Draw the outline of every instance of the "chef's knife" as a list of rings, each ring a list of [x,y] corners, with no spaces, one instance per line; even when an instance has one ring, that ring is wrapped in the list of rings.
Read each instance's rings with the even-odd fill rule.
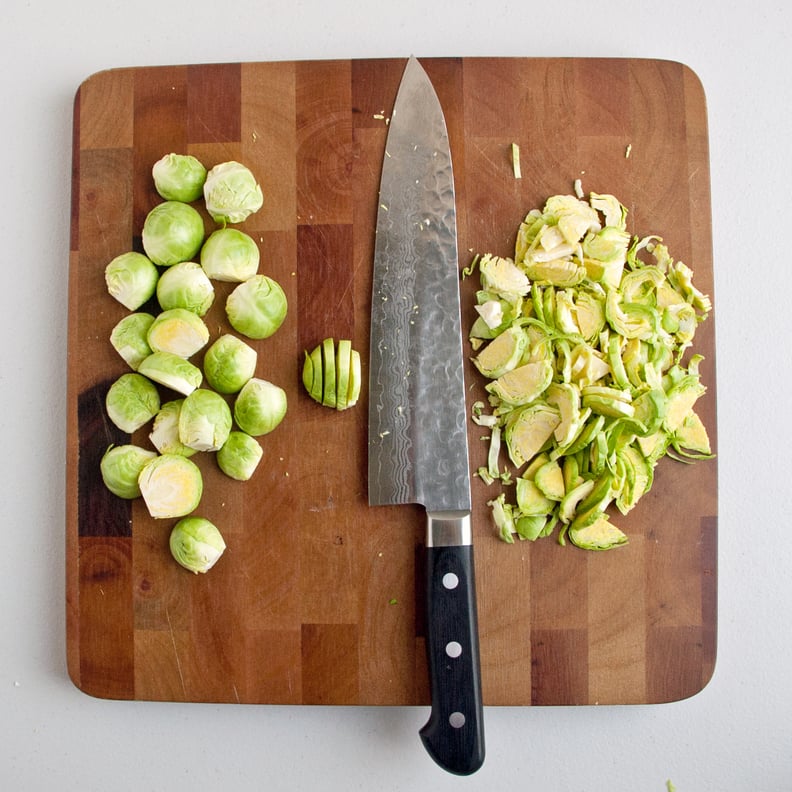
[[[390,119],[382,171],[376,233],[372,299],[369,396],[369,501],[371,505],[421,503],[427,511],[426,570],[427,652],[430,676],[431,715],[419,733],[430,756],[449,772],[465,775],[475,772],[485,760],[472,537],[470,517],[471,506],[461,326],[454,181],[447,130],[439,100],[423,67],[411,56],[406,66]]]

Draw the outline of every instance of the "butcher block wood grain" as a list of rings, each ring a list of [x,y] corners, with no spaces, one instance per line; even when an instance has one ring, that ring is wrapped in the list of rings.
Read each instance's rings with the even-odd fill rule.
[[[80,86],[75,98],[68,375],[67,623],[69,671],[75,684],[89,695],[117,699],[295,704],[427,705],[428,701],[420,563],[425,518],[420,506],[370,508],[367,503],[367,391],[355,408],[340,413],[317,406],[301,389],[302,354],[327,336],[349,338],[367,361],[374,231],[387,124],[406,59],[228,64],[117,69],[95,74]],[[131,440],[107,421],[103,405],[107,388],[127,367],[109,344],[110,330],[127,311],[106,293],[103,272],[108,260],[129,249],[140,250],[142,221],[158,199],[149,173],[153,162],[170,151],[194,154],[208,166],[234,158],[251,167],[264,188],[265,206],[241,225],[260,244],[261,270],[281,283],[290,302],[286,322],[273,337],[253,343],[259,353],[257,375],[285,388],[290,408],[280,428],[260,439],[265,459],[250,482],[235,482],[221,474],[211,453],[195,457],[205,476],[205,494],[197,512],[219,525],[229,549],[207,575],[193,575],[174,563],[167,548],[172,520],[152,520],[141,501],[120,501],[103,488],[98,463],[107,446]],[[473,478],[475,544],[484,700],[487,705],[566,705],[669,702],[700,692],[713,672],[716,646],[717,459],[690,465],[662,460],[652,490],[620,525],[630,537],[629,545],[606,553],[585,552],[550,539],[507,546],[498,539],[486,503],[497,491]],[[462,268],[478,253],[511,254],[518,225],[527,211],[582,179],[583,190],[614,193],[628,206],[631,233],[662,235],[673,256],[693,267],[699,288],[713,295],[707,118],[703,88],[689,68],[675,62],[619,59],[423,59],[445,110],[455,166]],[[696,340],[707,390],[698,407],[717,449],[714,314],[700,327]],[[220,284],[207,320],[213,336],[229,329],[222,309],[232,284]],[[471,467],[484,465],[487,449],[480,427],[470,424]],[[464,325],[471,325],[476,277],[462,281]],[[484,398],[483,382],[468,364],[469,402]],[[512,171],[511,143],[520,145],[522,179]],[[130,439],[148,446],[147,426]]]

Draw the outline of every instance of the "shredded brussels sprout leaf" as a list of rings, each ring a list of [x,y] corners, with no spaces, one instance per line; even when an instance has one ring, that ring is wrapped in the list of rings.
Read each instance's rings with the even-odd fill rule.
[[[691,269],[672,258],[659,236],[631,237],[626,227],[627,210],[615,196],[592,193],[586,201],[578,184],[575,194],[549,197],[543,209],[531,209],[518,229],[513,259],[488,254],[477,258],[463,274],[469,277],[478,265],[481,287],[476,296],[477,317],[470,330],[474,366],[485,378],[489,404],[475,402],[472,421],[490,429],[488,463],[477,472],[485,484],[515,485],[513,498],[508,499],[505,490],[488,501],[499,536],[508,543],[548,536],[559,526],[558,541],[590,550],[605,550],[627,543],[627,535],[610,521],[614,509],[625,516],[651,487],[655,465],[666,455],[685,461],[712,457],[707,430],[693,407],[706,390],[699,376],[700,355],[685,357],[699,325],[712,309],[711,300],[693,285]],[[503,446],[512,468],[500,469],[500,457]]]

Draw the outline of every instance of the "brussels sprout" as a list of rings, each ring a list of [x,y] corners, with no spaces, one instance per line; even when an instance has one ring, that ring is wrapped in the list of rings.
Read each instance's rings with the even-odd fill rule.
[[[154,352],[142,361],[138,369],[139,373],[144,375],[151,380],[187,396],[200,386],[203,378],[200,369],[185,359],[173,353],[167,352]]]
[[[626,535],[606,521],[611,504],[626,514],[651,487],[654,467],[663,455],[702,459],[710,454],[706,430],[692,407],[705,390],[698,377],[699,356],[693,356],[685,369],[679,362],[712,305],[707,297],[692,286],[692,270],[673,260],[658,236],[631,239],[626,227],[627,210],[614,196],[591,193],[588,204],[578,182],[573,195],[552,196],[541,211],[532,208],[518,228],[513,260],[488,255],[478,258],[482,289],[476,295],[477,317],[469,333],[476,368],[487,377],[491,415],[482,415],[483,402],[474,403],[472,421],[490,428],[488,466],[477,471],[483,481],[511,483],[511,470],[498,470],[502,434],[512,465],[526,469],[516,484],[516,503],[508,504],[504,495],[489,502],[501,539],[510,542],[547,536],[560,521],[559,543],[564,544],[567,534],[575,545],[593,550],[614,547],[626,541]],[[640,259],[643,250],[653,255],[653,264]]]
[[[163,404],[154,419],[153,428],[149,438],[157,450],[163,454],[170,453],[183,455],[188,457],[193,455],[198,451],[187,446],[181,442],[179,434],[179,419],[184,399],[178,399]]]
[[[187,359],[205,346],[209,339],[209,330],[201,317],[191,311],[180,308],[175,308],[164,311],[157,316],[149,329],[147,337],[148,343],[154,352],[168,352]]]
[[[144,251],[154,264],[169,266],[193,259],[199,251],[203,242],[205,232],[203,219],[196,209],[186,203],[175,201],[166,201],[155,206],[146,217],[142,231],[142,240]]]
[[[222,228],[212,233],[203,244],[200,255],[200,263],[207,276],[214,280],[230,282],[243,282],[256,275],[260,261],[259,249],[252,237],[236,228]]]
[[[490,378],[495,378],[499,377],[515,368],[521,360],[528,343],[528,338],[524,330],[519,325],[514,325],[503,332],[490,342],[473,360],[474,365],[481,373]]]
[[[241,481],[245,481],[251,478],[263,455],[263,451],[258,441],[246,433],[239,431],[232,431],[225,443],[217,453],[216,458],[220,468],[228,477]]]
[[[108,291],[114,298],[128,309],[134,311],[152,297],[155,291],[160,273],[153,262],[145,255],[135,252],[127,252],[112,259],[105,268],[105,279]]]
[[[208,172],[204,186],[204,196],[207,210],[216,223],[241,223],[251,214],[259,210],[263,204],[262,191],[251,171],[246,166],[234,161],[217,164]]]
[[[154,384],[144,376],[139,373],[128,373],[120,376],[110,387],[106,396],[106,411],[111,420],[119,429],[130,434],[135,431],[156,415],[160,407],[160,400],[158,392]]]
[[[483,289],[507,294],[526,295],[530,289],[530,282],[526,276],[515,264],[513,260],[487,254],[480,259],[479,270]]]
[[[601,224],[596,211],[586,202],[570,195],[557,195],[548,199],[543,210],[543,215],[550,225],[556,225],[566,241],[571,244],[577,244],[589,230],[596,232],[600,230]]]
[[[197,508],[201,498],[203,487],[202,475],[197,465],[191,460],[179,454],[164,454],[158,456],[143,467],[138,480],[141,493],[150,515],[155,518],[171,518],[185,516]]]
[[[530,403],[539,397],[549,386],[553,375],[553,367],[551,362],[547,360],[542,360],[528,363],[506,372],[485,387],[487,391],[509,405],[518,406]]]
[[[539,402],[525,407],[514,416],[512,421],[505,427],[505,437],[510,458],[515,466],[519,467],[539,453],[552,435],[555,428],[560,422],[558,412]]]
[[[181,262],[165,269],[158,282],[156,292],[161,309],[166,310],[179,308],[188,310],[202,317],[207,313],[214,300],[214,288],[207,275],[199,264],[194,262]]]
[[[353,406],[359,398],[361,379],[360,357],[358,352],[352,348],[351,343],[348,339],[341,339],[336,344],[332,338],[327,338],[309,354],[306,350],[302,373],[302,382],[309,395],[320,404],[341,411]]]
[[[217,561],[226,549],[226,545],[219,531],[214,524],[205,518],[197,517],[186,517],[177,522],[170,534],[169,545],[172,556],[180,565],[189,571],[196,573],[206,573]]]
[[[152,166],[152,174],[156,190],[163,199],[188,203],[198,200],[202,195],[207,173],[206,168],[194,156],[171,153],[164,156]]]
[[[199,451],[216,451],[225,443],[231,430],[232,422],[231,410],[224,398],[213,391],[198,388],[186,397],[181,406],[179,418],[179,438],[184,445]]]
[[[158,455],[154,452],[131,444],[117,446],[111,446],[104,455],[100,463],[100,468],[103,481],[106,487],[116,496],[126,499],[134,499],[141,495],[138,479],[143,467]]]
[[[277,427],[283,419],[287,410],[287,399],[285,391],[281,388],[263,379],[253,378],[245,384],[235,399],[234,408],[234,418],[239,428],[248,434],[255,437],[269,433]]]
[[[227,298],[226,313],[231,326],[240,333],[251,339],[262,339],[270,336],[283,324],[287,311],[287,300],[285,294],[279,284],[269,277],[259,274],[238,285]]]
[[[204,374],[209,385],[220,393],[229,394],[236,393],[254,376],[257,359],[257,352],[242,340],[230,334],[226,334],[219,337],[206,351],[203,362]]]
[[[607,515],[603,515],[590,525],[579,528],[570,527],[569,536],[571,542],[582,549],[593,550],[606,550],[627,543],[627,536],[618,528],[609,522]]]
[[[148,331],[155,318],[150,314],[141,312],[129,314],[120,320],[111,331],[110,340],[113,347],[133,370],[137,370],[140,364],[152,351],[148,344],[147,337]]]

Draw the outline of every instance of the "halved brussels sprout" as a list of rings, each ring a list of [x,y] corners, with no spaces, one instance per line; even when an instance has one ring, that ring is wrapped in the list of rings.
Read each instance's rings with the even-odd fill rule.
[[[119,429],[130,434],[141,427],[157,414],[160,407],[160,397],[155,385],[148,379],[140,373],[127,373],[120,376],[109,388],[106,396],[105,405],[108,416]]]
[[[252,436],[261,436],[274,430],[281,422],[285,416],[287,409],[287,399],[285,391],[277,385],[259,378],[252,378],[245,384],[236,397],[234,404],[234,418],[240,429]]]
[[[196,256],[203,242],[205,232],[203,219],[197,210],[187,203],[176,201],[166,201],[155,206],[146,217],[142,231],[142,242],[145,253],[155,265],[168,266],[191,260]]]
[[[148,331],[154,320],[154,316],[147,313],[142,312],[129,314],[121,319],[115,326],[111,332],[110,338],[111,344],[118,353],[133,370],[137,370],[140,364],[152,351],[147,340]]]
[[[179,439],[184,445],[199,451],[215,451],[222,447],[228,438],[232,425],[231,409],[221,395],[208,389],[199,388],[195,390],[184,399],[181,405],[179,417]]]
[[[287,299],[280,285],[275,281],[267,276],[259,274],[240,284],[229,295],[226,302],[226,313],[230,324],[238,332],[251,339],[263,339],[272,335],[282,325],[287,313]]]
[[[259,210],[263,204],[263,196],[262,191],[253,174],[247,167],[236,161],[228,161],[216,165],[208,172],[204,186],[204,196],[207,210],[216,223],[241,223],[251,214]]]
[[[104,484],[116,496],[126,499],[132,499],[140,497],[141,493],[138,482],[139,475],[144,467],[158,455],[154,452],[132,444],[126,444],[119,446],[111,446],[103,455],[100,465],[100,470]]]
[[[205,346],[209,339],[210,334],[208,328],[201,317],[191,311],[180,308],[173,308],[160,313],[151,325],[147,336],[148,344],[154,352],[166,352],[174,354],[185,359],[189,358]]]
[[[216,526],[207,519],[199,517],[185,517],[175,524],[169,538],[169,545],[172,556],[182,567],[194,573],[205,573],[212,568],[226,549],[226,544]]]
[[[154,352],[142,361],[137,371],[151,380],[187,396],[200,386],[203,376],[200,369],[182,357],[172,352]]]
[[[179,454],[190,457],[198,451],[181,442],[179,434],[179,419],[184,399],[178,399],[163,404],[154,419],[153,427],[149,437],[152,443],[159,452],[163,454],[168,453]]]
[[[203,364],[204,374],[209,385],[220,393],[227,394],[237,393],[254,375],[257,362],[257,351],[237,337],[230,334],[223,334],[205,352]]]
[[[244,432],[238,431],[232,431],[225,443],[217,453],[216,459],[221,470],[229,477],[241,481],[245,481],[251,478],[263,455],[263,449],[256,439]]]
[[[108,292],[119,302],[130,310],[135,311],[154,295],[160,273],[153,262],[145,255],[135,252],[127,252],[116,257],[108,263],[105,269],[105,279]]]
[[[198,263],[186,261],[174,265],[165,270],[159,279],[156,291],[158,301],[162,310],[177,309],[184,309],[192,312],[202,317],[207,313],[213,302],[215,294],[213,285],[204,270]]]
[[[252,237],[237,228],[222,228],[212,233],[203,244],[200,255],[200,264],[207,276],[214,280],[230,282],[245,282],[257,274],[260,261],[259,249]]]
[[[173,200],[188,203],[198,200],[202,195],[207,173],[206,169],[200,161],[194,156],[174,153],[169,153],[156,162],[152,168],[152,175],[156,190],[165,200]]]
[[[201,471],[191,459],[179,454],[161,454],[145,465],[140,473],[138,481],[141,493],[150,515],[154,518],[171,518],[184,516],[195,510],[199,504],[203,489],[203,481]]]

